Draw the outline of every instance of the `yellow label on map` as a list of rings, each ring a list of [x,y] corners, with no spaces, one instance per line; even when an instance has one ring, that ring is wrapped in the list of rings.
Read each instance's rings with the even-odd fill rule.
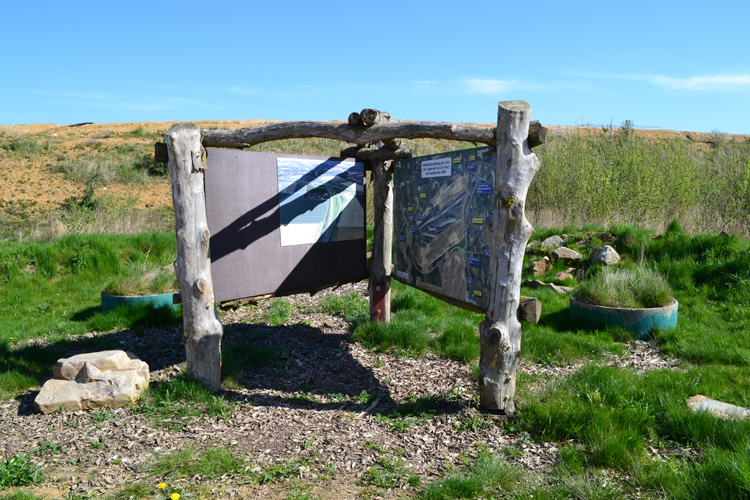
[[[475,296],[477,296],[481,297],[482,296],[482,292],[477,290],[476,290],[473,292]]]
[[[412,212],[413,212],[413,207],[409,207],[408,206],[407,211]]]
[[[420,198],[426,198],[427,194],[426,196],[426,193],[420,193]]]
[[[475,159],[475,155],[471,155],[469,159],[471,160],[469,161],[474,161]]]
[[[478,224],[483,224],[483,222],[484,222],[482,218],[473,218],[472,221],[473,223]]]

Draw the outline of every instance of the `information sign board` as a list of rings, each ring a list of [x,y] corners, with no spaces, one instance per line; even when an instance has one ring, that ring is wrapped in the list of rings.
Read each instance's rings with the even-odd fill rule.
[[[486,310],[490,283],[490,258],[492,254],[489,244],[487,221],[491,219],[494,203],[493,188],[495,184],[496,154],[494,148],[485,147],[395,161],[394,186],[394,266],[396,279],[409,285],[465,304],[472,309]]]
[[[330,284],[358,281],[367,277],[366,262],[364,167],[362,162],[333,158],[242,151],[208,148],[205,178],[207,220],[210,233],[211,268],[215,299],[220,301],[320,288]]]

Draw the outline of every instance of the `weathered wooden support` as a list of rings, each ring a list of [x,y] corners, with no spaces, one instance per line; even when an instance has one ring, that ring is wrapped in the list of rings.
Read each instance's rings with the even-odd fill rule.
[[[368,127],[390,121],[391,117],[390,113],[386,112],[382,112],[376,109],[372,109],[366,108],[361,111],[360,114],[362,125]]]
[[[376,162],[399,159],[411,158],[414,152],[410,149],[401,149],[394,151],[387,148],[374,149],[362,148],[355,146],[341,150],[340,155],[344,158],[354,158],[365,161],[369,163],[366,167],[367,171],[371,168],[371,164]]]
[[[211,274],[209,250],[209,231],[207,226],[204,185],[204,171],[206,167],[205,151],[201,144],[201,135],[199,127],[191,123],[181,123],[171,127],[166,136],[169,155],[168,168],[171,181],[176,226],[177,256],[174,264],[179,283],[184,323],[183,341],[185,345],[188,376],[212,391],[219,391],[221,384],[221,340],[223,329],[216,312]]]
[[[360,113],[355,112],[351,112],[349,116],[347,121],[350,126],[360,126],[362,125],[362,121]]]
[[[316,121],[285,122],[234,130],[201,130],[202,144],[207,147],[242,148],[270,141],[295,138],[306,138],[317,137],[335,139],[362,146],[381,140],[400,138],[408,139],[427,138],[463,141],[486,144],[493,146],[497,145],[495,128],[470,125],[439,122],[393,122],[382,119],[385,112],[379,112],[380,118],[373,118],[374,124],[368,127],[352,126],[347,123]],[[528,146],[532,148],[546,141],[547,130],[538,122],[532,122],[528,128],[529,137]],[[350,115],[351,120],[357,118]]]
[[[374,221],[373,250],[370,262],[371,266],[370,275],[370,305],[371,319],[375,321],[390,322],[390,302],[392,259],[393,207],[394,190],[391,161],[377,161],[372,164],[373,178],[373,201]]]
[[[490,227],[490,246],[493,250],[491,273],[495,280],[489,292],[489,304],[485,319],[480,326],[480,365],[479,388],[481,409],[511,414],[515,409],[514,399],[518,360],[521,341],[521,326],[518,315],[523,258],[527,242],[534,229],[525,217],[525,201],[529,185],[540,165],[537,156],[530,151],[528,140],[530,105],[523,101],[499,102],[497,129],[497,167],[494,192],[496,196]]]

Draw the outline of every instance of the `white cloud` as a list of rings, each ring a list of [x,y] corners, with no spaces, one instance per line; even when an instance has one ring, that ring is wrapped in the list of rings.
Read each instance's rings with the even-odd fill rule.
[[[678,78],[661,75],[649,75],[636,79],[642,79],[653,85],[660,86],[670,90],[705,91],[727,91],[750,90],[750,74],[719,74],[715,75],[696,76],[685,78]]]
[[[750,74],[722,74],[694,76],[681,78],[658,74],[589,74],[576,75],[584,78],[628,80],[640,81],[669,90],[680,91],[710,91],[719,92],[750,91]]]
[[[495,94],[506,92],[517,88],[518,84],[516,81],[510,80],[479,79],[477,78],[468,78],[465,82],[466,90],[472,93]]]

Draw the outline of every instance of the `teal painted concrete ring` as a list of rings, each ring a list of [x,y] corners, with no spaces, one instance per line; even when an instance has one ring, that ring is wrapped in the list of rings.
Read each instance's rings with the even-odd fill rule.
[[[174,296],[179,293],[174,292],[150,295],[128,296],[111,295],[101,291],[102,312],[107,312],[111,311],[120,306],[126,306],[131,307],[139,305],[147,305],[154,308],[163,307],[169,307],[175,310],[179,305],[174,303]]]
[[[580,319],[593,326],[618,326],[633,332],[638,340],[646,340],[655,327],[664,330],[671,329],[677,327],[678,311],[678,301],[674,300],[673,304],[663,307],[638,309],[610,307],[597,305],[580,301],[570,296],[570,314],[572,319]]]

